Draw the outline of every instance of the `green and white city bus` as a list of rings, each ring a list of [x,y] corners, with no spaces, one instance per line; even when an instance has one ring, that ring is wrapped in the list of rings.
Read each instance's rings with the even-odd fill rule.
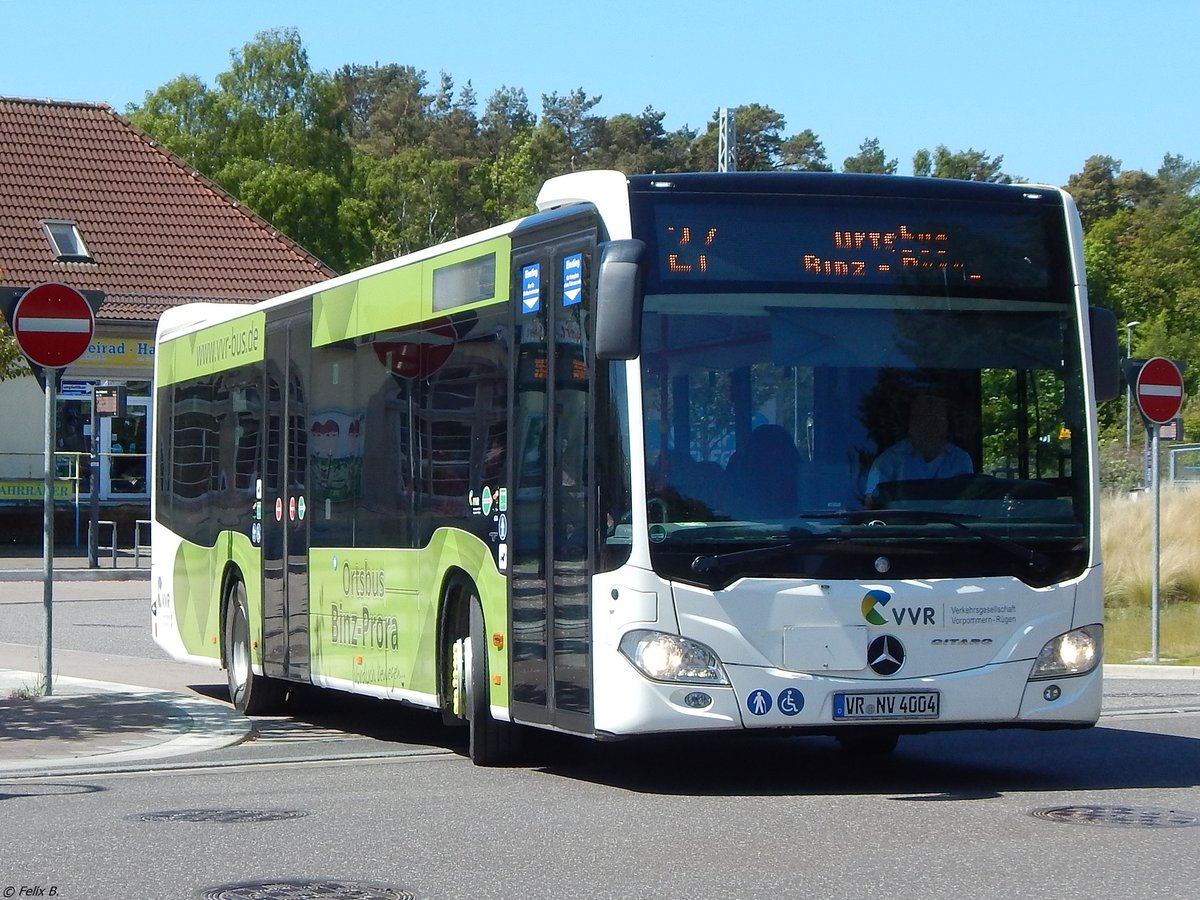
[[[470,755],[480,765],[503,762],[529,727],[600,738],[722,730],[833,734],[852,746],[887,751],[901,733],[960,727],[1084,727],[1097,722],[1101,699],[1102,604],[1095,403],[1119,392],[1114,319],[1087,306],[1080,224],[1071,198],[1054,187],[790,172],[635,176],[590,171],[547,181],[533,216],[252,306],[186,305],[163,314],[156,347],[152,607],[153,637],[175,657],[227,667],[233,703],[248,715],[271,709],[293,684],[313,684],[427,707],[470,726]],[[887,467],[884,450],[907,439],[910,409],[933,403],[952,464],[944,468],[909,434],[926,468]]]

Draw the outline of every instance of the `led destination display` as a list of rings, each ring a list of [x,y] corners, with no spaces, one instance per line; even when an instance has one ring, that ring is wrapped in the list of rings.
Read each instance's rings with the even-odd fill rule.
[[[997,204],[994,209],[966,208],[954,202],[882,199],[832,203],[825,197],[787,196],[724,197],[702,194],[654,197],[651,235],[651,292],[714,291],[734,281],[767,289],[847,291],[1019,299],[1059,299],[1070,273],[1055,268],[1051,261],[1064,259],[1065,236],[1061,217],[1047,200]]]

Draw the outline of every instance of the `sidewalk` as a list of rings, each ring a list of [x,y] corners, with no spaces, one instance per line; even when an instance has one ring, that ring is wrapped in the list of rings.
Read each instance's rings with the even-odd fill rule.
[[[21,697],[39,683],[40,675],[0,668],[0,779],[79,773],[218,749],[240,743],[252,733],[252,722],[225,704],[172,692],[63,676],[55,678],[53,696],[26,700]]]
[[[115,556],[110,552],[103,552],[98,555],[96,568],[90,568],[86,546],[56,545],[52,565],[54,581],[133,580],[150,580],[150,559],[148,547],[136,559],[132,550],[121,549]],[[42,581],[45,569],[45,560],[42,546],[0,545],[0,582],[25,581]]]

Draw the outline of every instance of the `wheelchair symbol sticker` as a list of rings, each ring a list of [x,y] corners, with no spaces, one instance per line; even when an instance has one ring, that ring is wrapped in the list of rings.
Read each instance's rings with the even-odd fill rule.
[[[752,692],[747,699],[747,707],[750,713],[756,716],[764,716],[769,712],[772,706],[772,697],[767,691],[759,689]]]
[[[804,698],[802,693],[796,688],[787,688],[780,692],[778,696],[777,703],[779,711],[787,716],[795,716],[804,708]]]

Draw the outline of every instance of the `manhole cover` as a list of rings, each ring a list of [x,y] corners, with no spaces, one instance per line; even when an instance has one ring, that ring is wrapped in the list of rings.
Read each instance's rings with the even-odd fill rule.
[[[307,812],[297,810],[245,809],[189,809],[163,811],[142,814],[134,817],[136,820],[150,822],[194,822],[217,823],[255,823],[281,821],[300,818],[307,816]]]
[[[26,797],[37,797],[66,796],[100,792],[106,789],[97,785],[56,783],[24,782],[13,784],[0,784],[0,800],[16,799]]]
[[[198,895],[203,900],[322,900],[326,898],[341,898],[345,900],[415,900],[415,895],[407,891],[380,885],[348,881],[268,880],[227,885],[209,889]]]
[[[1056,822],[1113,827],[1183,827],[1200,825],[1200,814],[1167,808],[1112,805],[1076,805],[1039,809],[1033,812],[1034,817]]]

